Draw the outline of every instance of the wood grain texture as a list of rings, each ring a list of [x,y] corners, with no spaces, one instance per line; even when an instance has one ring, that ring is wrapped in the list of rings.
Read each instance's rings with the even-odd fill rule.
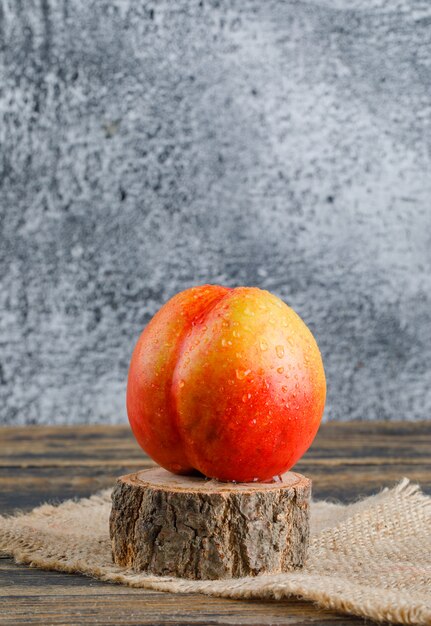
[[[175,476],[162,468],[157,467],[119,477],[114,488],[110,521],[110,532],[113,559],[117,565],[161,576],[173,576],[190,579],[213,579],[237,578],[284,572],[303,567],[309,540],[309,509],[311,490],[311,480],[292,471],[285,473],[279,482],[265,483],[222,483],[201,477]]]
[[[340,624],[364,625],[363,620],[321,610],[298,600],[277,603],[233,601],[190,594],[179,596],[110,585],[78,576],[41,571],[13,564],[10,559],[0,559],[0,623],[9,626],[17,624],[140,624],[144,625],[205,624],[283,624],[290,625],[321,624],[325,626]],[[88,495],[101,488],[112,486],[118,476],[142,468],[153,465],[138,447],[127,426],[82,426],[76,427],[0,428],[0,513],[12,513],[15,509],[28,510],[44,501],[56,502],[68,497]],[[425,492],[431,493],[431,422],[404,423],[374,422],[351,422],[323,424],[312,448],[294,469],[313,478],[313,497],[351,501],[394,483],[404,476],[420,483]]]
[[[46,572],[13,564],[10,559],[0,559],[0,624],[7,626],[15,626],[19,624],[57,624],[74,626],[86,624],[113,624],[149,626],[162,626],[189,625],[206,626],[219,624],[228,625],[277,625],[302,626],[313,624],[332,626],[347,624],[354,626],[362,626],[365,622],[358,618],[351,618],[321,609],[297,599],[279,602],[230,600],[194,594],[176,595],[108,584],[78,576],[52,572]]]

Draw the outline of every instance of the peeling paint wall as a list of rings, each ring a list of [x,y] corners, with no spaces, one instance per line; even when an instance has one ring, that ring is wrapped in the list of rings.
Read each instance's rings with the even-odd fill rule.
[[[139,332],[162,303],[179,290],[198,283],[250,284],[271,290],[293,306],[315,333],[323,354],[328,380],[327,419],[419,419],[431,416],[431,6],[428,0],[268,0],[144,2],[135,0],[0,0],[0,423],[46,423],[120,422],[125,420],[124,394],[129,356]]]

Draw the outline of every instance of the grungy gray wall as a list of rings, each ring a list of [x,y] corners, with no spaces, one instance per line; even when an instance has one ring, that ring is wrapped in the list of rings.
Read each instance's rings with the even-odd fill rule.
[[[271,290],[293,306],[315,333],[323,354],[328,380],[327,419],[419,419],[431,416],[431,3],[427,0],[159,0],[0,0],[0,164],[1,168],[0,421],[5,424],[40,423],[122,422],[125,418],[124,391],[131,349],[144,325],[161,304],[179,290],[203,282],[256,285]]]

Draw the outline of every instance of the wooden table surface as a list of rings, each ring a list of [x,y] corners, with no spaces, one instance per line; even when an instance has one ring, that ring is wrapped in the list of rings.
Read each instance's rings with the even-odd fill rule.
[[[80,576],[38,570],[16,565],[7,557],[0,560],[0,624],[12,625],[23,624],[127,624],[160,626],[164,625],[259,624],[309,625],[366,624],[363,620],[319,609],[310,604],[295,599],[281,602],[228,600],[193,594],[175,595],[108,584]],[[137,446],[127,426],[83,426],[79,427],[37,427],[19,428],[9,427],[0,429],[0,513],[11,513],[16,509],[27,510],[45,501],[56,502],[75,496],[85,496],[113,484],[117,476],[153,464]],[[350,422],[323,424],[312,447],[295,469],[312,477],[314,497],[348,502],[394,484],[404,476],[420,483],[425,492],[431,493],[431,422],[413,423]]]

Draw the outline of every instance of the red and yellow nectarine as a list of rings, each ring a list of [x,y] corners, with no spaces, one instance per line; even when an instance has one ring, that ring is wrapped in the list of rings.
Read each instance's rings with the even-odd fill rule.
[[[309,447],[316,434],[323,414],[326,392],[325,376],[321,356],[314,337],[299,316],[276,296],[257,288],[239,287],[234,289],[218,286],[206,285],[186,290],[176,295],[159,310],[141,334],[132,356],[127,387],[127,410],[133,432],[140,445],[158,464],[175,473],[186,474],[197,470],[206,476],[225,481],[260,481],[269,480],[291,468]]]

